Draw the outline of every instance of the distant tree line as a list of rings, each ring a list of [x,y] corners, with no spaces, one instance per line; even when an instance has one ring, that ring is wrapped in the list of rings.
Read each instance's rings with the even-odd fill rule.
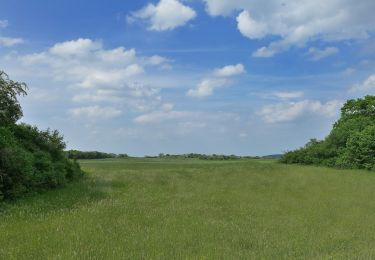
[[[70,150],[66,151],[66,154],[69,159],[99,159],[118,158],[126,158],[130,157],[126,154],[123,154],[107,153],[95,151],[83,151],[73,150]]]
[[[281,158],[281,162],[286,163],[296,163],[312,165],[322,165],[332,167],[375,170],[375,96],[367,96],[360,99],[346,101],[341,110],[341,118],[335,123],[331,132],[324,140],[311,139],[305,146],[299,149],[285,153]]]
[[[189,159],[212,160],[229,160],[252,159],[278,159],[281,155],[258,156],[247,156],[227,155],[213,154],[211,155],[194,153],[184,154],[167,154],[161,153],[156,156],[146,156],[143,158],[159,158],[182,159]],[[65,152],[67,157],[70,159],[78,160],[85,159],[100,159],[121,158],[133,158],[126,154],[104,153],[105,152],[91,151],[69,150]]]
[[[162,153],[157,156],[153,157],[156,158],[180,158],[191,159],[210,160],[231,160],[250,159],[258,159],[262,158],[258,156],[247,156],[229,155],[225,155],[215,154],[209,155],[205,154],[193,153],[176,155],[170,154],[166,154]],[[151,157],[153,156],[148,156]]]
[[[18,198],[30,193],[42,191],[58,187],[83,176],[83,172],[77,162],[68,159],[64,153],[65,145],[63,138],[57,130],[52,131],[50,130],[43,131],[34,126],[16,123],[23,115],[21,107],[17,97],[27,95],[27,88],[26,84],[12,81],[4,72],[0,71],[0,201]]]

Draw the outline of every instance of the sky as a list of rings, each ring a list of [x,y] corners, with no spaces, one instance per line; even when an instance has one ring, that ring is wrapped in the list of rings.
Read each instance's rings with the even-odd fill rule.
[[[254,155],[277,154],[303,146],[310,138],[322,139],[327,135],[340,114],[340,108],[346,100],[375,93],[375,1],[371,0],[186,0],[93,0],[89,1],[75,0],[2,0],[0,11],[0,67],[14,80],[26,82],[29,87],[29,95],[21,100],[25,115],[21,121],[43,128],[58,129],[65,137],[68,149],[93,150],[128,154],[138,156],[162,153],[178,154],[191,153]]]

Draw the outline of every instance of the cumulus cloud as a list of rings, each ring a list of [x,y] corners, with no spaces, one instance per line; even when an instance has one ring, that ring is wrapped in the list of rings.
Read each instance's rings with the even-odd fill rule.
[[[311,59],[311,60],[316,61],[320,60],[333,55],[339,53],[339,49],[335,47],[327,47],[324,49],[320,49],[312,47],[313,48],[309,48],[307,55],[309,55]]]
[[[79,38],[79,39],[60,43],[56,43],[52,48],[50,48],[49,52],[54,55],[63,57],[76,56],[80,56],[89,54],[92,50],[93,51],[103,48],[101,42],[97,41],[93,41],[90,39],[85,39]]]
[[[213,94],[214,89],[225,86],[230,83],[229,82],[228,78],[245,73],[245,68],[241,63],[236,65],[228,65],[214,70],[209,77],[205,78],[200,82],[198,84],[195,88],[188,90],[187,94],[188,96],[201,98],[209,96]]]
[[[205,79],[203,79],[194,89],[190,89],[187,93],[188,96],[194,97],[198,97],[200,98],[209,96],[213,94],[213,90],[216,88],[218,88],[224,86],[227,82],[225,79],[209,78]]]
[[[229,65],[219,69],[216,69],[213,74],[217,77],[229,77],[242,74],[245,73],[245,69],[243,65],[242,64],[239,64],[235,65]]]
[[[368,37],[375,29],[375,16],[372,14],[375,9],[375,2],[372,0],[363,0],[360,4],[355,0],[334,1],[312,0],[300,1],[290,0],[286,0],[282,2],[274,0],[267,1],[255,0],[235,0],[231,1],[221,0],[203,0],[206,4],[206,9],[209,14],[213,16],[227,16],[237,12],[237,27],[241,34],[250,39],[262,39],[268,36],[275,38],[279,38],[268,45],[260,48],[252,54],[256,57],[270,57],[280,52],[288,50],[291,46],[304,47],[308,42],[318,40],[328,42],[337,41],[362,39]]]
[[[155,31],[161,31],[172,30],[176,28],[184,25],[196,17],[196,12],[191,8],[187,6],[176,0],[160,0],[160,2],[155,5],[151,3],[146,6],[140,10],[133,13],[130,17],[131,20],[135,20],[139,19],[147,21],[149,24],[148,30]]]
[[[75,40],[57,43],[42,52],[25,55],[13,56],[10,60],[16,66],[29,74],[53,85],[57,84],[65,86],[67,94],[71,92],[71,100],[74,106],[85,104],[83,108],[74,109],[69,112],[75,116],[87,114],[87,118],[91,118],[97,112],[98,116],[107,118],[119,115],[118,111],[130,111],[143,113],[159,106],[162,101],[159,92],[159,88],[153,87],[151,83],[145,81],[148,77],[144,74],[148,70],[161,68],[169,63],[169,59],[159,56],[138,56],[136,50],[122,47],[110,49],[104,48],[101,41],[89,39],[78,39]]]
[[[304,100],[303,101],[293,102],[286,102],[270,105],[265,106],[257,113],[265,122],[270,123],[275,123],[292,121],[297,119],[311,115],[317,115],[327,117],[333,117],[338,113],[341,106],[342,102],[335,100],[329,101],[325,103],[321,103],[320,101]]]
[[[359,84],[354,85],[350,90],[350,92],[354,93],[355,92],[364,92],[375,91],[375,74],[371,75],[366,79],[366,80]]]
[[[261,23],[256,21],[251,17],[249,12],[247,11],[242,11],[237,17],[237,22],[238,30],[245,36],[251,39],[257,39],[262,38],[266,36],[268,31],[267,24]]]

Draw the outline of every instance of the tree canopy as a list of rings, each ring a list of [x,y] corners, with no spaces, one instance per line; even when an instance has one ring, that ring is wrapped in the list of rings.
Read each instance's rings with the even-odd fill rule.
[[[375,96],[366,96],[363,98],[348,100],[341,109],[341,118],[335,123],[331,132],[324,140],[320,141],[313,139],[301,149],[285,153],[281,160],[283,163],[296,163],[321,165],[345,168],[375,169]]]
[[[25,124],[17,124],[17,122],[22,116],[22,109],[17,97],[27,95],[27,87],[25,83],[21,83],[10,80],[5,73],[0,71],[0,201],[4,199],[14,199],[34,192],[38,192],[57,187],[81,177],[83,174],[77,162],[69,160],[64,152],[65,146],[63,138],[57,130],[51,131],[49,129],[45,131],[40,130],[36,127]]]
[[[16,123],[23,115],[22,109],[17,98],[19,96],[23,96],[27,95],[27,87],[25,83],[20,83],[9,79],[8,75],[4,72],[0,70],[0,126],[2,126]]]

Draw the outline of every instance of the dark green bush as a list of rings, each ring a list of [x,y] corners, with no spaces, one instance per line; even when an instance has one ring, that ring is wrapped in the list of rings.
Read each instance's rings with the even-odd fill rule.
[[[375,169],[375,96],[366,96],[364,99],[348,100],[341,110],[341,118],[335,123],[331,132],[323,141],[312,140],[304,147],[284,154],[280,160],[282,163],[295,163],[320,165],[343,168],[371,169]]]
[[[75,180],[84,175],[76,161],[69,160],[64,152],[65,144],[62,137],[58,131],[42,131],[35,127],[25,124],[16,124],[16,122],[22,115],[22,110],[17,98],[18,95],[26,95],[26,85],[23,83],[18,83],[10,80],[6,74],[0,71],[0,201],[8,199],[15,199],[29,193],[38,192],[64,185],[68,182]]]
[[[2,199],[14,199],[22,196],[28,193],[37,192],[61,186],[82,176],[82,171],[77,163],[69,160],[65,155],[63,150],[61,149],[64,145],[56,132],[52,134],[48,131],[40,131],[36,128],[24,124],[20,125],[14,125],[11,127],[0,127],[0,192]]]
[[[77,160],[78,159],[97,159],[116,158],[127,158],[128,156],[123,154],[119,155],[112,153],[107,153],[95,151],[84,151],[72,150],[68,150],[70,151],[66,151],[66,156],[67,154],[68,158]]]

